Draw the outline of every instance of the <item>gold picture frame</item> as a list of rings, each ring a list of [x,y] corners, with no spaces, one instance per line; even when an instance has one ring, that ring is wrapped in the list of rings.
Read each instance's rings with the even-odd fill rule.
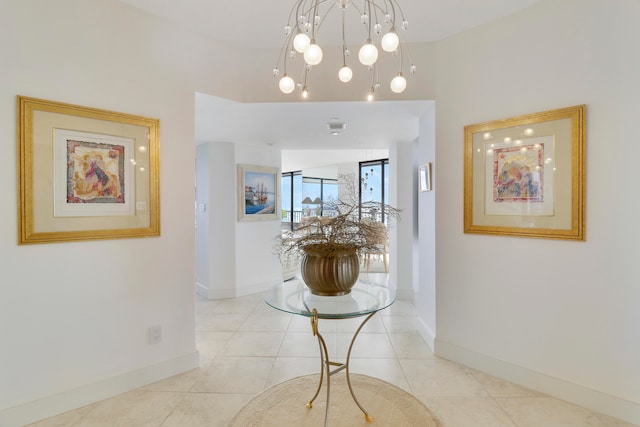
[[[465,126],[464,167],[464,232],[482,234],[584,241],[585,179],[585,151],[586,105],[578,105],[564,108]]]
[[[22,96],[17,96],[18,188],[18,244],[31,244],[125,238],[154,237],[160,235],[159,149],[159,120],[140,116]]]

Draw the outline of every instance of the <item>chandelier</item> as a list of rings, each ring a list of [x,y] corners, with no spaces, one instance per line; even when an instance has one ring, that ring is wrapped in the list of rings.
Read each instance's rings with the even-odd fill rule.
[[[341,14],[342,65],[337,72],[337,78],[344,83],[350,82],[354,74],[350,64],[350,53],[346,38],[346,16],[350,9],[359,19],[357,24],[363,28],[362,44],[358,52],[358,59],[370,75],[371,83],[366,94],[366,99],[372,101],[376,92],[380,87],[377,66],[380,53],[374,42],[378,43],[386,55],[398,62],[397,72],[388,85],[393,93],[402,93],[408,84],[402,70],[406,55],[409,63],[408,70],[412,75],[417,69],[411,61],[408,49],[401,43],[397,28],[407,31],[408,24],[397,1],[391,0],[297,0],[291,10],[287,24],[284,29],[286,38],[278,60],[278,64],[273,70],[274,77],[279,77],[279,89],[286,94],[290,94],[298,87],[303,98],[309,98],[308,80],[309,74],[314,67],[321,63],[324,54],[318,42],[323,24],[332,10],[339,10]],[[288,62],[292,63],[300,54],[303,58],[304,65],[297,84],[287,71]],[[283,73],[280,78],[280,63]]]

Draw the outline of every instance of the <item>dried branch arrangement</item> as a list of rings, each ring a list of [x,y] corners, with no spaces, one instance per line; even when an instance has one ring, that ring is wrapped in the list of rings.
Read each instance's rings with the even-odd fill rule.
[[[359,183],[353,174],[339,176],[338,186],[342,186],[341,196],[336,200],[328,200],[323,203],[323,210],[334,213],[331,217],[309,217],[297,230],[285,232],[277,238],[276,251],[286,258],[310,249],[317,253],[329,255],[352,250],[358,252],[373,249],[380,243],[380,233],[387,233],[386,227],[383,223],[370,219],[384,217],[388,222],[400,219],[400,210],[387,204],[379,202],[359,202]]]

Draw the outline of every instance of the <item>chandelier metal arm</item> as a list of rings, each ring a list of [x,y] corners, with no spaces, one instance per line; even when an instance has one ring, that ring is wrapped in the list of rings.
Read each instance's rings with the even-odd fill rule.
[[[331,11],[336,5],[338,3],[334,3],[330,6],[329,7],[321,18],[320,22],[318,23],[317,30],[319,31],[326,18]],[[325,0],[320,3],[323,3],[327,0]]]
[[[278,73],[275,72],[277,69],[277,65],[281,63],[281,59],[283,64],[283,73],[286,74],[287,57],[288,56],[284,53],[288,51],[291,45],[293,37],[293,33],[291,32],[292,33],[288,34],[285,42],[280,50],[279,57],[278,55],[278,60],[274,69],[274,76],[276,76]],[[282,60],[282,59],[284,56],[284,60]]]
[[[318,0],[314,0],[313,16],[311,20],[310,20],[312,27],[312,34],[311,39],[315,42],[316,23],[316,19],[315,19],[318,15],[318,10],[319,4]],[[318,25],[320,24],[319,22]]]
[[[342,16],[342,42],[343,46],[342,47],[343,67],[346,67],[346,53],[347,49],[345,31],[345,17],[346,11],[344,8],[341,10]]]
[[[308,23],[312,26],[311,33],[312,34],[311,38],[315,38],[315,32],[320,29],[325,19],[334,7],[335,7],[336,3],[334,3],[326,10],[318,23],[315,22],[315,17],[318,16],[318,11],[321,5],[331,0],[298,0],[297,7],[293,6],[296,11],[296,24],[295,26],[297,31],[307,33],[307,29],[301,27],[300,17],[304,16]],[[290,14],[289,19],[290,24],[292,17]],[[313,18],[311,13],[313,10]]]
[[[378,15],[378,9],[382,10],[380,7],[373,2],[374,7],[373,8],[373,16],[375,19],[376,24],[379,24]],[[377,29],[375,30],[377,36],[379,33]],[[370,24],[369,24],[371,27],[371,20],[370,18]],[[386,7],[386,0],[385,2],[384,1]],[[371,0],[369,3],[371,4]],[[371,16],[371,11],[370,14]]]
[[[400,16],[403,22],[405,21],[405,17],[401,7],[399,3],[395,0],[389,0],[389,2],[392,6],[393,11],[394,15],[394,21],[395,19],[395,9],[397,8],[400,14]]]

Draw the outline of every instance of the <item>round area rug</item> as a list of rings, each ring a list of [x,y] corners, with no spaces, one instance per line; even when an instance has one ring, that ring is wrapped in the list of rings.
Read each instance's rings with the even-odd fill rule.
[[[374,420],[368,423],[349,392],[345,374],[332,375],[328,425],[332,427],[382,426],[397,427],[437,427],[441,425],[435,416],[418,400],[409,393],[394,385],[365,375],[350,374],[351,383],[357,399]],[[230,423],[230,427],[251,427],[324,426],[326,402],[326,378],[319,395],[313,403],[312,409],[305,406],[313,396],[318,386],[319,373],[295,378],[273,386],[251,400],[239,411]]]

